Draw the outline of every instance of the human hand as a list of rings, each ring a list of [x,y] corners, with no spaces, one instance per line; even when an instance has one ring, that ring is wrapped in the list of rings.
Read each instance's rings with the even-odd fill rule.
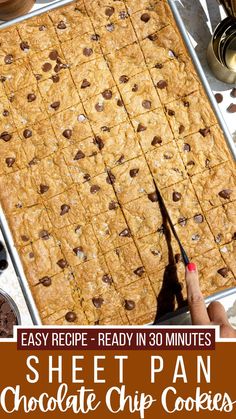
[[[197,266],[193,262],[186,266],[185,276],[187,288],[187,296],[193,325],[220,325],[220,336],[223,338],[236,338],[236,332],[230,324],[225,310],[223,306],[220,302],[215,301],[211,303],[207,308],[205,302],[205,301],[200,289]]]

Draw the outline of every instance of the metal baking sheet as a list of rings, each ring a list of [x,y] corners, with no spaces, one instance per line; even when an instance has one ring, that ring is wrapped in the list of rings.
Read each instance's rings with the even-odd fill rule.
[[[224,120],[218,107],[201,65],[188,35],[177,7],[175,0],[168,0],[168,2],[172,11],[178,27],[194,64],[200,79],[216,115],[220,125],[224,133],[226,141],[234,159],[236,160],[236,152],[235,145]],[[7,249],[11,258],[28,308],[34,325],[41,325],[41,319],[24,272],[23,267],[14,243],[14,242],[5,216],[0,206],[0,225],[7,247]],[[18,18],[0,24],[0,29],[6,28],[18,23],[32,18],[41,14],[73,2],[75,0],[59,0],[51,4],[45,6]],[[217,293],[205,299],[207,304],[216,300],[221,300],[225,297],[236,294],[236,288],[231,288]],[[176,316],[181,311],[177,311],[174,313],[170,313],[169,317]],[[186,312],[189,310],[186,308],[182,312]]]

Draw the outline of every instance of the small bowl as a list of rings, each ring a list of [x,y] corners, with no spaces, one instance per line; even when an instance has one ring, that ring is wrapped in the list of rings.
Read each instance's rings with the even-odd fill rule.
[[[28,13],[35,3],[35,0],[0,0],[0,19],[4,21],[7,21],[25,14]]]
[[[21,324],[21,320],[20,313],[16,304],[14,301],[4,290],[0,289],[0,301],[3,300],[5,301],[0,305],[0,339],[1,341],[1,338],[11,338],[13,335],[13,326],[15,325],[19,325]],[[5,327],[1,324],[4,320],[4,314],[7,318],[7,316],[11,315],[11,321],[9,322],[11,325],[9,329],[7,329],[7,326]],[[3,314],[1,307],[5,303],[8,305],[10,310]],[[15,317],[16,322],[15,320],[14,322],[14,317],[12,320],[12,312]]]

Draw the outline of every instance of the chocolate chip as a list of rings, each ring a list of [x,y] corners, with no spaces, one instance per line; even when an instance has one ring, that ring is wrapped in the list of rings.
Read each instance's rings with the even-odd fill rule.
[[[182,194],[178,192],[173,192],[172,197],[173,201],[176,202],[180,201],[182,197]]]
[[[187,223],[187,219],[183,217],[181,217],[178,219],[178,223],[183,227],[184,225],[185,227]]]
[[[221,103],[223,100],[223,95],[221,93],[217,93],[215,94],[215,98],[217,102],[217,103]]]
[[[232,236],[232,240],[236,240],[236,232],[234,232],[234,234]]]
[[[168,115],[170,116],[174,116],[175,115],[175,111],[168,109],[170,110],[167,110]]]
[[[124,304],[124,308],[129,311],[133,310],[135,307],[135,302],[132,300],[125,300]]]
[[[125,160],[125,158],[123,154],[122,154],[118,160],[117,161],[118,164],[122,164]]]
[[[146,109],[151,109],[151,101],[149,100],[145,100],[142,102],[142,106]]]
[[[9,116],[9,111],[8,110],[4,110],[2,113],[3,116],[5,117]]]
[[[100,35],[96,34],[92,34],[91,36],[91,40],[95,41],[99,41],[100,37]]]
[[[110,171],[112,170],[109,170],[107,171],[108,175],[106,179],[106,181],[107,183],[112,185],[114,184],[116,179],[115,175]]]
[[[114,14],[115,10],[114,7],[107,7],[105,10],[105,15],[109,17],[110,17]]]
[[[192,241],[199,241],[200,239],[200,235],[199,234],[195,234],[193,235],[192,236]]]
[[[194,219],[195,223],[199,224],[203,223],[204,219],[202,215],[200,214],[198,214],[194,216]]]
[[[84,48],[83,51],[83,55],[85,55],[87,57],[91,56],[93,53],[93,49],[91,48]]]
[[[106,28],[108,32],[113,32],[115,29],[115,25],[112,23],[110,23],[106,25]]]
[[[10,141],[12,137],[12,135],[7,132],[2,132],[0,136],[1,139],[6,142]]]
[[[136,177],[139,172],[139,168],[134,168],[136,169],[131,169],[129,173],[131,178],[132,178]]]
[[[47,72],[51,70],[52,69],[52,65],[51,64],[46,62],[46,63],[43,64],[42,69],[44,72]]]
[[[49,186],[42,184],[40,184],[40,193],[42,194],[46,193],[49,189]]]
[[[191,150],[191,148],[189,144],[185,143],[183,146],[183,150],[187,152],[190,152]]]
[[[210,128],[206,128],[204,129],[200,129],[199,132],[203,137],[206,137],[210,132]]]
[[[179,127],[179,134],[182,134],[185,130],[184,124],[183,126],[182,123]]]
[[[124,83],[124,84],[128,82],[129,81],[129,77],[125,75],[122,75],[122,77],[121,75],[119,79],[120,83]]]
[[[104,274],[106,275],[103,275],[102,280],[104,283],[111,285],[113,281],[111,277],[111,276],[108,275],[108,274]]]
[[[53,83],[57,83],[61,80],[60,79],[59,75],[53,75],[51,78],[53,82]]]
[[[109,210],[114,210],[118,207],[118,203],[114,201],[111,201],[109,204],[109,208],[108,206]]]
[[[74,160],[80,160],[84,158],[85,158],[85,154],[80,150],[79,149],[74,158]]]
[[[39,28],[39,31],[44,31],[48,28],[44,25],[41,25]]]
[[[85,78],[82,82],[81,87],[81,89],[86,89],[84,88],[90,87],[91,83],[86,79]]]
[[[25,139],[32,137],[32,131],[30,129],[26,129],[23,131],[23,135]]]
[[[104,144],[102,139],[98,136],[95,136],[94,140],[93,138],[93,143],[98,146],[98,149],[101,150],[104,148]]]
[[[145,270],[143,266],[142,267],[138,267],[135,271],[134,269],[134,274],[140,277],[142,277],[142,276],[145,272]]]
[[[87,259],[87,256],[85,255],[84,250],[82,246],[81,246],[74,248],[73,251],[75,254],[77,256],[84,261],[88,260]]]
[[[155,68],[160,69],[164,68],[163,67],[163,64],[159,63],[158,62],[155,66]]]
[[[236,88],[233,88],[231,91],[230,95],[232,96],[230,97],[236,98]]]
[[[29,166],[36,165],[39,161],[35,156],[28,164]]]
[[[157,88],[161,89],[165,89],[167,86],[168,85],[166,81],[165,80],[161,80],[156,84]]]
[[[104,105],[100,103],[97,103],[95,106],[96,111],[98,112],[102,112],[104,109]]]
[[[58,266],[62,269],[66,268],[68,265],[67,261],[64,259],[60,259],[57,263]]]
[[[191,160],[188,162],[187,161],[187,166],[194,166],[195,164],[195,162]]]
[[[137,92],[139,88],[138,89],[138,84],[135,83],[132,88],[133,93],[134,92]]]
[[[123,10],[119,12],[119,16],[121,20],[127,19],[129,16],[129,14],[124,10]]]
[[[146,130],[147,129],[143,124],[139,123],[137,128],[137,132],[142,132]]]
[[[50,60],[55,61],[57,60],[59,55],[57,50],[54,50],[50,52],[49,55]]]
[[[30,240],[28,236],[24,235],[21,235],[21,238],[23,242],[26,242]]]
[[[7,157],[5,161],[7,165],[10,169],[14,164],[15,162],[15,158],[11,157],[8,157],[8,159]]]
[[[13,57],[13,55],[11,54],[9,54],[5,56],[4,60],[5,64],[12,64],[14,60]]]
[[[148,199],[152,202],[158,202],[158,197],[156,192],[152,192],[154,193],[149,193],[148,195]]]
[[[187,101],[183,101],[184,108],[185,107],[189,107],[190,105],[191,104]]]
[[[110,132],[110,128],[106,126],[102,126],[101,129],[101,131],[106,132]]]
[[[28,43],[29,42],[23,41],[20,43],[20,46],[21,50],[25,52],[29,51],[30,47]]]
[[[97,308],[101,308],[102,304],[103,306],[104,301],[103,299],[99,297],[97,298],[94,297],[92,300],[92,302],[95,307],[95,308],[99,309]]]
[[[236,111],[236,104],[230,104],[228,108],[227,109],[228,112],[231,113],[235,113]]]
[[[30,252],[29,255],[28,255],[30,259],[33,259],[34,257],[34,253],[32,252]]]
[[[218,234],[215,238],[215,241],[218,245],[222,240],[222,234]]]
[[[142,21],[146,23],[150,20],[150,15],[147,13],[143,13],[145,14],[142,14],[140,18],[141,20]]]
[[[118,99],[117,101],[117,105],[120,107],[124,106],[123,100],[122,99]]]
[[[119,233],[119,236],[122,237],[131,237],[131,234],[129,229],[127,228],[125,229]]]
[[[164,153],[166,154],[163,154],[164,159],[169,160],[173,158],[173,156],[170,152],[170,154]],[[175,170],[174,168],[173,170]]]
[[[152,41],[156,41],[158,39],[158,35],[156,33],[148,35],[148,37],[147,38]],[[155,66],[157,69],[158,67]],[[159,67],[159,68],[163,68],[161,67]]]
[[[223,190],[219,192],[219,196],[224,199],[230,199],[230,197],[233,191],[229,189],[224,189],[226,190]]]
[[[60,214],[61,216],[64,215],[69,212],[70,208],[70,206],[66,204],[64,204],[61,206],[61,210]]]
[[[66,313],[65,318],[67,322],[71,323],[76,321],[77,317],[76,313],[72,311],[70,311]]]
[[[55,111],[59,109],[60,105],[60,101],[57,101],[53,102],[50,106],[51,108],[55,110]]]
[[[216,272],[219,273],[222,277],[226,278],[228,275],[230,271],[229,270],[227,267],[225,267],[220,269]]]
[[[90,188],[90,193],[93,194],[97,193],[101,188],[97,185],[92,185]]]
[[[47,276],[44,277],[39,280],[39,283],[46,287],[47,287],[51,286],[52,282],[51,278]]]
[[[40,74],[34,74],[35,77],[37,81],[38,81],[42,79],[42,75]]]
[[[29,103],[30,103],[36,100],[36,95],[33,93],[31,93],[27,95],[27,99]]]
[[[153,146],[162,144],[162,139],[158,136],[154,136],[152,141],[151,144],[152,146],[153,144]]]
[[[39,238],[40,238],[44,240],[49,240],[50,236],[49,232],[45,230],[41,230],[39,233]]]
[[[58,29],[62,30],[66,29],[67,26],[66,25],[64,21],[60,21],[57,26]]]
[[[108,89],[104,91],[103,90],[102,96],[105,98],[103,99],[110,100],[112,97],[112,91]]]

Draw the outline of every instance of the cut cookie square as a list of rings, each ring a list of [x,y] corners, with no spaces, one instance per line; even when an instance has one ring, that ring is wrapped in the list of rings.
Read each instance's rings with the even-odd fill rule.
[[[10,100],[6,97],[2,96],[0,99],[0,138],[4,140],[5,135],[7,134],[7,138],[6,136],[5,140],[9,139],[8,138],[8,134],[14,132],[16,129],[15,123],[14,123],[12,111],[10,105]]]
[[[35,185],[35,189],[41,198],[45,200],[63,192],[72,185],[72,179],[66,164],[63,158],[60,154],[54,154],[46,158],[37,163],[31,167],[32,173],[32,177],[34,181]]]
[[[94,138],[89,138],[85,140],[74,144],[68,147],[63,150],[63,155],[65,159],[67,166],[72,177],[74,182],[79,184],[83,183],[100,174],[105,172],[105,166],[100,152],[98,149],[96,142]]]
[[[177,223],[181,219],[186,219],[194,217],[201,222],[202,218],[203,217],[201,213],[202,211],[198,201],[197,197],[190,180],[186,180],[169,187],[162,190],[162,196],[164,200],[170,216],[173,223]]]
[[[90,300],[99,295],[104,293],[113,291],[114,293],[114,288],[112,284],[112,279],[106,264],[104,257],[99,257],[99,258],[86,262],[81,265],[77,266],[73,269],[75,279],[73,287],[75,294],[78,292],[85,301]]]
[[[143,156],[133,160],[132,160],[120,165],[113,168],[112,172],[115,178],[114,182],[114,186],[119,202],[124,204],[149,193],[153,191],[153,180],[151,175],[147,164]]]
[[[118,289],[124,286],[136,281],[141,277],[145,277],[145,270],[136,247],[131,241],[128,245],[117,248],[107,253],[106,253],[105,257],[110,273],[115,285],[116,289]]]
[[[17,60],[21,58],[24,58],[26,52],[28,51],[24,51],[24,47],[18,32],[15,26],[13,26],[5,29],[1,30],[0,37],[0,43],[1,47],[0,52],[0,65],[9,65]]]
[[[236,240],[233,240],[232,242],[221,247],[220,248],[220,252],[222,256],[222,257],[229,268],[230,268],[234,275],[236,280]]]
[[[57,151],[59,146],[58,141],[52,128],[51,121],[47,119],[36,124],[27,126],[21,129],[19,132],[21,139],[21,144],[23,148],[26,155],[28,164],[32,165],[33,163],[44,158]]]
[[[84,102],[84,106],[92,127],[95,132],[99,132],[99,130],[103,130],[105,126],[105,128],[114,126],[119,124],[127,120],[127,114],[124,105],[117,88],[114,87],[106,90],[100,94]]]
[[[102,155],[106,165],[111,168],[128,160],[130,160],[142,154],[142,151],[139,144],[137,136],[135,133],[133,128],[129,122],[125,122],[108,130],[103,132],[98,138],[100,139],[101,149]]]
[[[25,209],[20,212],[16,213],[10,215],[9,220],[9,224],[12,229],[16,245],[21,247],[42,238],[45,240],[49,239],[50,234],[52,231],[52,226],[49,219],[47,212],[44,206],[40,204]]]
[[[126,315],[132,324],[132,319],[150,312],[150,309],[155,310],[157,306],[156,296],[155,295],[152,287],[149,280],[147,278],[143,278],[125,287],[119,289],[119,293],[121,297],[123,305],[126,311]]]
[[[93,231],[91,224],[84,225],[74,224],[55,231],[55,235],[60,244],[61,250],[64,255],[67,262],[72,266],[76,266],[84,263],[85,261],[97,258],[99,253],[99,249],[98,242]]]
[[[137,134],[139,138],[142,148],[145,153],[153,149],[158,148],[162,145],[169,143],[173,140],[173,135],[171,130],[167,119],[162,109],[159,108],[153,111],[145,113],[136,117],[137,118],[132,119],[132,123]]]
[[[71,144],[76,143],[85,139],[92,135],[92,131],[87,117],[82,106],[82,104],[78,104],[67,109],[61,112],[57,113],[51,117],[52,124],[57,138],[58,138],[60,147],[62,148],[66,147]]]
[[[190,94],[195,91],[199,90],[199,83],[198,78],[191,61],[188,57],[184,55],[180,55],[177,59],[168,61],[158,66],[151,69],[151,75],[162,103],[165,104]]]
[[[119,0],[113,1],[115,0],[91,0],[88,2],[86,2],[86,8],[94,26],[97,27],[110,23],[111,19],[115,21],[125,19],[128,17],[125,6],[124,2]]]
[[[32,290],[35,300],[43,318],[47,317],[60,310],[61,309],[69,307],[73,307],[75,304],[72,294],[72,290],[70,284],[71,273],[69,271],[65,271],[50,278],[50,284],[48,287],[43,284],[49,283],[45,281],[35,286]]]
[[[113,287],[110,290],[101,294],[96,294],[88,300],[82,302],[82,306],[86,315],[90,324],[102,324],[104,319],[120,316],[125,318],[125,314],[120,297]]]
[[[42,323],[45,325],[63,325],[67,326],[76,325],[88,325],[88,321],[79,301],[68,307],[61,309],[60,309],[51,315],[46,317],[42,319]]]
[[[115,84],[114,80],[108,67],[107,63],[103,57],[100,57],[95,60],[88,62],[82,64],[77,67],[73,67],[71,70],[72,76],[76,86],[83,101],[84,101],[98,94],[103,92],[108,89],[112,88]]]
[[[45,49],[49,49],[58,43],[58,39],[55,31],[52,22],[47,14],[42,14],[24,22],[18,25],[18,29],[21,39],[23,43],[23,48],[27,50],[31,53],[31,51],[41,51]]]
[[[55,196],[47,201],[45,204],[49,217],[54,228],[60,229],[75,223],[79,225],[84,225],[86,222],[86,214],[80,198],[78,194],[77,190],[74,185],[73,187],[67,190],[63,193]]]
[[[59,73],[68,67],[60,46],[56,45],[47,50],[41,51],[37,53],[32,55],[30,62],[34,76],[37,81],[44,80],[51,78],[56,85],[59,81]]]
[[[146,155],[149,166],[158,186],[162,189],[184,180],[187,176],[186,172],[176,145],[173,142],[166,145],[164,145],[149,152]]]
[[[14,172],[8,175],[0,176],[0,200],[5,212],[10,214],[15,212],[20,213],[22,209],[28,208],[41,202],[40,196],[35,189],[35,185],[32,178],[30,170],[25,168],[19,171]]]
[[[83,1],[77,1],[70,4],[63,8],[58,8],[49,12],[49,15],[54,25],[58,37],[61,42],[75,37],[76,36],[81,36],[87,33],[92,31],[92,25],[88,16],[86,12],[85,7]]]
[[[227,162],[196,175],[192,177],[192,182],[199,200],[201,203],[202,208],[206,211],[210,209],[232,201],[236,200],[236,178],[235,171],[234,167],[230,165],[231,164]]]
[[[105,213],[95,216],[92,221],[93,227],[103,253],[116,248],[124,245],[131,242],[131,233],[127,225],[124,217],[119,207]]]
[[[115,203],[117,201],[112,185],[112,181],[108,174],[104,173],[93,178],[84,183],[79,185],[78,189],[84,206],[87,212],[89,212],[91,216],[93,216],[109,210],[110,205]]]
[[[135,238],[139,238],[152,233],[158,230],[162,225],[163,221],[158,202],[155,193],[150,193],[149,195],[145,195],[138,199],[125,204],[123,208],[126,219],[129,226],[131,230],[132,234]]]
[[[140,10],[146,10],[144,9],[150,10],[148,9],[152,10],[155,8],[157,1],[158,0],[139,0],[137,3],[137,0],[124,0],[125,3],[130,14],[134,13]]]
[[[177,233],[187,253],[190,258],[195,256],[200,255],[210,250],[215,247],[215,243],[214,238],[211,232],[205,219],[203,218],[201,222],[199,222],[199,218],[194,218],[187,220],[183,220],[179,222],[176,226]]]
[[[0,138],[0,175],[6,174],[22,169],[27,166],[27,161],[26,156],[22,147],[21,139],[16,132],[12,134],[5,134],[1,140]],[[10,138],[10,141],[4,141],[4,137]]]
[[[48,240],[41,239],[20,249],[19,253],[24,266],[24,270],[28,280],[31,285],[35,285],[39,283],[44,277],[50,278],[56,274],[61,273],[63,269],[67,267],[67,263],[60,249],[59,245],[53,237],[54,236],[49,236]]]
[[[134,26],[135,31],[139,40],[142,40],[148,36],[153,34],[166,26],[171,23],[172,18],[171,14],[170,9],[166,3],[161,1],[157,1],[154,7],[150,7],[147,6],[146,10],[143,9],[131,15],[131,19]]]
[[[88,62],[97,58],[102,55],[101,49],[97,35],[92,32],[90,32],[81,36],[73,38],[73,39],[62,43],[61,46],[67,62],[71,68],[78,66],[83,63]]]
[[[223,134],[219,126],[214,126],[207,130],[205,137],[199,132],[178,140],[178,144],[183,162],[184,162],[187,172],[191,176],[198,173],[215,166],[228,160],[229,158],[229,152],[227,147],[225,141]]]
[[[118,50],[136,41],[136,36],[134,30],[130,21],[130,19],[126,19],[113,22],[113,20],[109,23],[97,29],[96,31],[100,38],[100,44],[104,54],[108,54],[113,52],[114,50]]]
[[[148,70],[135,76],[131,78],[125,83],[120,85],[120,91],[126,107],[128,113],[131,118],[157,108],[161,106],[159,98],[154,87],[150,76]]]
[[[149,68],[155,67],[168,61],[177,59],[181,54],[185,53],[185,47],[183,43],[173,26],[169,25],[159,31],[150,35],[146,38],[140,42],[141,47],[145,57],[145,60]]]
[[[33,124],[37,123],[45,119],[45,107],[40,93],[37,87],[34,85],[28,87],[24,89],[21,89],[14,93],[9,97],[11,104],[11,110],[15,124],[19,130],[23,127]]]
[[[166,108],[166,113],[173,132],[176,138],[186,136],[198,132],[203,136],[207,135],[210,126],[217,123],[216,118],[209,104],[206,99],[205,95],[202,90],[191,94],[180,100],[175,101],[168,104]]]
[[[118,51],[111,53],[106,56],[109,66],[117,84],[122,84],[126,79],[131,77],[146,70],[146,66],[142,52],[137,42],[133,44],[125,47]]]
[[[47,111],[49,115],[53,114],[56,112],[65,110],[67,108],[71,107],[71,105],[77,105],[80,101],[79,96],[76,89],[73,81],[68,70],[60,73],[59,76],[59,81],[56,83],[51,79],[44,80],[39,83],[39,89],[43,98],[45,105]]]
[[[222,245],[236,239],[236,202],[229,202],[231,203],[224,204],[207,212],[206,217],[209,224],[213,233],[216,243]]]
[[[8,65],[2,65],[0,68],[0,74],[1,86],[3,86],[7,94],[9,94],[18,90],[32,86],[36,84],[36,80],[32,72],[30,64],[28,58],[23,58],[25,59],[20,59],[15,62],[15,61]]]

